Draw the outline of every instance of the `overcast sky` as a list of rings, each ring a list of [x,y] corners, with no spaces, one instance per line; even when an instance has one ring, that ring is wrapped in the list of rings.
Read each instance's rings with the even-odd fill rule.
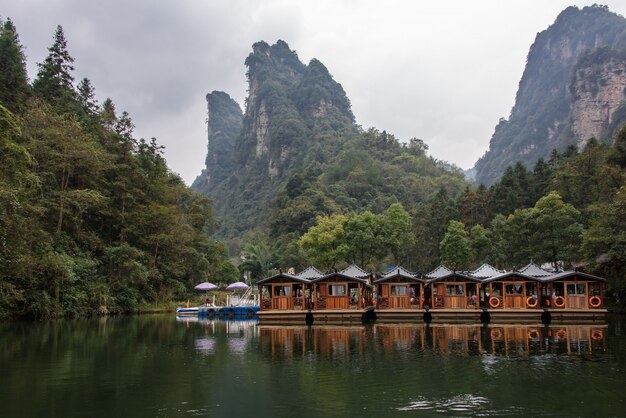
[[[100,102],[110,96],[119,111],[128,110],[136,126],[136,137],[155,138],[164,146],[169,166],[190,184],[203,168],[207,143],[205,94],[216,89],[227,92],[243,107],[247,89],[244,62],[254,42],[285,40],[305,64],[317,57],[344,88],[351,102],[357,122],[364,128],[376,127],[404,140],[415,137],[425,140],[433,156],[469,169],[486,150],[498,118],[509,116],[529,48],[537,33],[547,28],[565,7],[589,5],[593,2],[551,0],[489,1],[444,1],[316,0],[306,1],[256,0],[105,0],[0,0],[0,17],[13,19],[25,49],[31,80],[36,76],[36,63],[44,61],[57,23],[63,25],[70,53],[75,59],[75,79],[90,78]],[[625,0],[602,1],[614,12],[626,15]]]

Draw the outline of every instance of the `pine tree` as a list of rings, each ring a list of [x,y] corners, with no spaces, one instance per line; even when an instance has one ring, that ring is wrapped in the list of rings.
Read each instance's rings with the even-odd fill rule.
[[[61,113],[73,110],[72,105],[76,103],[76,93],[73,86],[73,77],[71,73],[74,69],[72,64],[74,60],[69,54],[67,47],[67,42],[64,35],[62,26],[58,25],[55,32],[53,45],[48,49],[49,54],[43,63],[38,64],[39,71],[33,85],[33,90],[52,105],[57,111]]]
[[[78,97],[80,103],[84,111],[90,116],[96,115],[99,109],[99,105],[95,97],[95,91],[93,86],[88,78],[83,78],[79,84],[77,89]]]
[[[18,113],[24,110],[26,100],[30,93],[23,49],[19,41],[19,37],[11,20],[7,19],[2,26],[0,33],[0,101],[12,112]]]

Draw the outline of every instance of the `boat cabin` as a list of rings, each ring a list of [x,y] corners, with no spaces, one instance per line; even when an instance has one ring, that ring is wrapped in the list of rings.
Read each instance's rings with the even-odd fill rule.
[[[313,278],[319,277],[323,277],[323,274],[313,267],[309,268],[296,275],[282,272],[269,278],[263,279],[258,282],[261,303],[260,304],[260,310],[300,310],[311,309],[312,304],[311,291],[311,282]]]
[[[540,293],[541,295],[542,282],[537,278],[515,271],[510,271],[485,279],[483,282],[484,300],[485,306],[491,309],[534,309],[541,308]]]
[[[373,306],[373,297],[372,274],[364,271],[354,264],[339,272],[334,272],[312,280],[313,302],[313,310],[319,310],[364,309]]]
[[[399,266],[382,277],[375,280],[374,283],[377,295],[376,307],[380,310],[389,309],[423,309],[423,298],[425,281],[414,274]]]
[[[545,301],[546,307],[557,309],[596,309],[603,308],[606,285],[606,279],[578,271],[563,271],[541,279],[545,284],[547,297]]]
[[[431,309],[474,309],[479,308],[478,297],[481,285],[481,280],[464,273],[453,271],[442,265],[426,275],[428,279],[424,292],[424,296],[425,304]]]

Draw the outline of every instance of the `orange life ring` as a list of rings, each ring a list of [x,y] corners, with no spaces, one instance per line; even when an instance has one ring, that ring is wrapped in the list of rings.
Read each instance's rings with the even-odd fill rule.
[[[556,331],[556,337],[560,339],[565,339],[567,336],[567,331],[564,329],[562,328]]]
[[[594,340],[598,340],[603,339],[604,335],[602,330],[595,329],[597,330],[593,330],[591,334],[591,338]]]
[[[495,328],[491,330],[491,338],[497,340],[502,338],[502,332],[499,328]]]
[[[556,296],[554,300],[554,306],[559,308],[563,308],[565,305],[565,299],[561,296]]]
[[[537,307],[538,303],[538,299],[535,298],[531,296],[529,296],[526,300],[526,305],[527,303],[528,307],[533,308]]]
[[[601,306],[602,301],[600,297],[596,296],[593,296],[589,298],[589,305],[593,308],[597,308]]]
[[[493,308],[498,308],[500,305],[500,300],[498,297],[492,296],[489,300],[489,305]]]
[[[535,339],[541,336],[539,332],[537,329],[530,329],[528,333],[528,338],[531,339]]]

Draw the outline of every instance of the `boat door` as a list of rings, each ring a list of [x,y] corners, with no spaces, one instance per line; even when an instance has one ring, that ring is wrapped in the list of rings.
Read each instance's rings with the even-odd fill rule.
[[[281,310],[289,310],[293,308],[291,297],[291,284],[282,284],[273,286],[272,309]]]
[[[577,309],[584,309],[588,308],[587,303],[587,296],[586,298],[587,291],[587,287],[585,282],[576,282],[574,283],[565,283],[566,297],[566,308]]]
[[[524,284],[520,282],[510,282],[505,284],[504,308],[526,308],[525,297]]]
[[[389,307],[392,308],[410,308],[410,303],[408,286],[405,284],[390,284]]]

